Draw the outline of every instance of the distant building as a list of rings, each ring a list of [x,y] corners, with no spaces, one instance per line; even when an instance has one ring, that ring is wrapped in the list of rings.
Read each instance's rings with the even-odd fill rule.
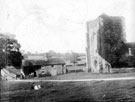
[[[127,51],[126,56],[135,56],[135,42],[129,42],[127,43],[126,44],[127,49],[128,47],[128,53]]]
[[[73,66],[75,64],[73,63],[69,60],[66,61],[66,66]]]
[[[81,65],[85,66],[86,64],[86,55],[80,55],[77,59],[77,63],[76,64],[80,66],[83,66]]]
[[[46,54],[29,54],[31,55],[27,55],[25,59],[30,60],[43,60],[47,61],[47,59]]]
[[[38,58],[30,59],[34,57],[29,57],[31,58],[23,60],[22,67],[22,71],[24,74],[22,75],[26,76],[30,75],[28,74],[35,73],[37,77],[38,76],[40,75],[38,74],[46,74],[50,73],[48,74],[53,75],[64,74],[65,72],[65,61],[63,59],[59,58],[50,58],[46,60],[42,59],[36,59]]]

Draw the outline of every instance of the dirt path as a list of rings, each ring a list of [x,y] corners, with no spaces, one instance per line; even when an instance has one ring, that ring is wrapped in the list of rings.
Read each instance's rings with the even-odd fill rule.
[[[65,80],[8,80],[14,82],[14,81],[17,82],[37,82],[41,81],[46,82],[72,82],[85,81],[113,81],[117,80],[115,81],[120,80],[135,80],[135,77],[121,77],[117,78],[105,78],[91,79],[79,79]]]

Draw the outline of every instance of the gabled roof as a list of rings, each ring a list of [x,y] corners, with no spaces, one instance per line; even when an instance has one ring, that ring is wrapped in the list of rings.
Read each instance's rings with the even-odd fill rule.
[[[23,61],[23,66],[37,65],[45,66],[52,65],[61,65],[65,64],[65,61],[63,59],[59,58],[51,58],[46,61],[44,60],[26,60],[28,59],[24,60]]]
[[[46,55],[42,55],[36,54],[38,55],[34,54],[31,54],[33,55],[27,55],[26,58],[28,60],[47,60],[47,59]]]
[[[22,65],[24,66],[28,66],[41,65],[41,66],[46,64],[46,61],[44,60],[32,60],[26,59],[22,61]]]
[[[59,58],[52,58],[48,59],[48,60],[46,64],[51,65],[60,65],[65,64],[65,61],[63,59]]]
[[[11,73],[15,74],[19,74],[17,75],[21,74],[20,69],[18,69],[12,66],[8,66],[6,69]]]

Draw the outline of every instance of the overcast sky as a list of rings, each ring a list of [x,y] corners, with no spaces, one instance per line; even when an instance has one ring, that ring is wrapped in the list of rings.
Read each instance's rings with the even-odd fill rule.
[[[16,39],[18,40],[22,47],[21,49],[26,51],[37,52],[46,52],[50,50],[53,50],[57,52],[68,52],[72,51],[79,52],[85,52],[86,42],[86,21],[92,20],[97,18],[97,17],[103,13],[113,16],[121,16],[125,17],[126,23],[126,29],[127,41],[131,42],[135,41],[135,35],[134,37],[135,31],[135,19],[134,20],[135,14],[135,4],[134,0],[0,0],[0,32],[5,33],[9,33],[14,34],[16,35]]]

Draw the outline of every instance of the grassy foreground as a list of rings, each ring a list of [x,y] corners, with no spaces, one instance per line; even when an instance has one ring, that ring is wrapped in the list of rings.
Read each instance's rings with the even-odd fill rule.
[[[81,72],[77,73],[71,73],[59,75],[50,77],[50,76],[47,77],[35,78],[31,80],[36,80],[34,79],[38,80],[36,79],[40,80],[38,79],[43,80],[67,80],[82,79],[90,79],[105,78],[119,78],[123,77],[121,78],[126,77],[134,77],[135,76],[135,72],[129,73],[118,73],[108,74],[96,73],[92,73]]]
[[[135,102],[135,80],[126,80],[122,81],[100,81],[82,82],[37,82],[41,84],[42,88],[39,90],[30,90],[31,82],[12,82],[4,81],[0,83],[1,89],[1,95],[0,102]]]

